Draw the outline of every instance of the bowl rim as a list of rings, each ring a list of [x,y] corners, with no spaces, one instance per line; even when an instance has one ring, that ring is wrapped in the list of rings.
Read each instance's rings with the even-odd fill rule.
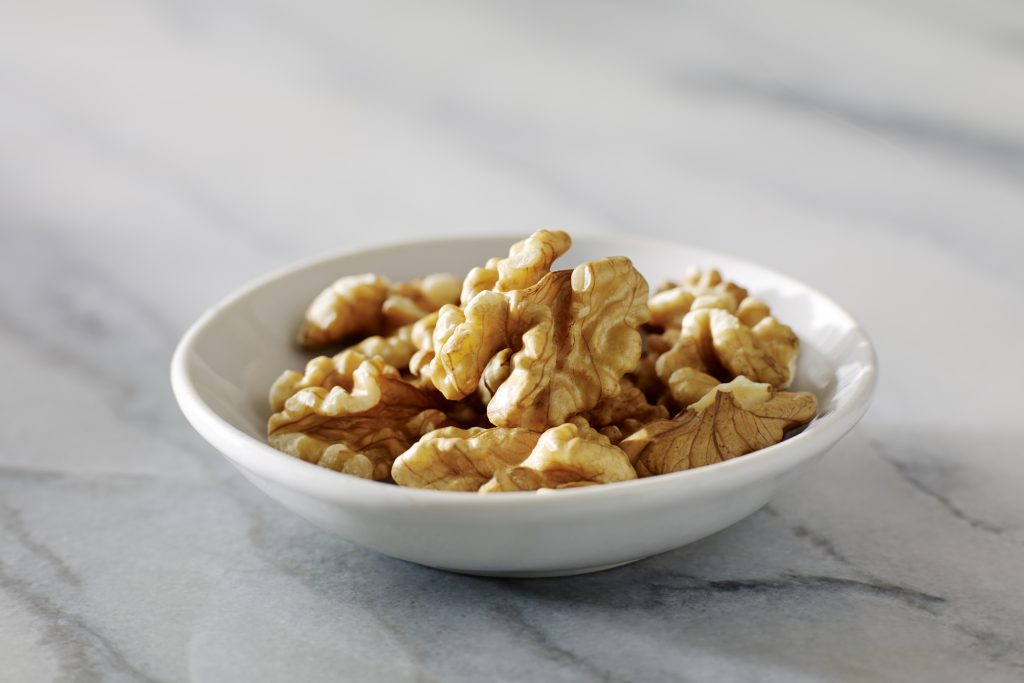
[[[387,240],[355,249],[342,249],[279,267],[240,286],[203,312],[181,337],[171,358],[170,377],[173,394],[187,420],[202,437],[237,467],[325,501],[362,501],[383,504],[387,498],[418,504],[469,506],[490,508],[539,504],[538,491],[504,492],[500,495],[403,487],[351,476],[295,458],[242,431],[217,413],[201,397],[190,372],[189,361],[194,356],[196,339],[226,310],[288,276],[334,261],[383,251],[413,249],[428,244],[482,241],[513,243],[522,239],[522,235],[498,234],[452,234],[428,238]],[[631,492],[652,493],[660,487],[705,486],[730,476],[755,478],[760,473],[792,469],[783,466],[787,461],[793,465],[826,451],[858,422],[868,408],[877,383],[878,365],[876,350],[862,327],[844,308],[826,295],[796,279],[764,265],[725,253],[670,240],[599,232],[575,231],[573,241],[620,241],[626,239],[641,249],[685,249],[701,262],[725,261],[759,270],[777,280],[807,291],[827,303],[849,326],[848,335],[855,335],[864,355],[864,367],[832,411],[815,417],[802,431],[772,446],[718,463],[667,474],[599,485],[539,492],[547,503],[570,502]]]

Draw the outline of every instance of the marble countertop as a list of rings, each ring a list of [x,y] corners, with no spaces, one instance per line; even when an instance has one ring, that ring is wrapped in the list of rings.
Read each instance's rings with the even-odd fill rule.
[[[20,681],[515,681],[1019,681],[1024,679],[1024,377],[1019,355],[1024,329],[1024,8],[1011,0],[726,3],[378,3],[360,6],[325,2],[71,2],[9,4],[0,27],[0,458],[0,679]],[[676,239],[753,258],[814,284],[854,312],[876,341],[883,371],[875,403],[863,422],[814,469],[761,512],[703,542],[617,570],[572,579],[515,581],[449,575],[383,557],[320,532],[263,497],[189,428],[172,400],[167,377],[171,349],[189,323],[223,294],[269,269],[328,250],[433,233],[528,232],[537,227],[635,233]]]

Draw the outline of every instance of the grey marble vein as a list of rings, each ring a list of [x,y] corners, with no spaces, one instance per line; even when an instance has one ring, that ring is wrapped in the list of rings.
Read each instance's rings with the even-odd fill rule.
[[[22,681],[798,681],[1020,681],[1024,673],[1024,513],[1019,341],[1023,336],[1024,102],[1021,98],[1023,10],[1013,2],[782,3],[438,3],[356,4],[163,0],[129,6],[23,3],[6,8],[0,27],[0,557],[0,679]],[[856,313],[878,346],[882,370],[876,402],[866,417],[829,456],[762,511],[713,537],[636,564],[589,576],[528,581],[459,576],[386,558],[319,531],[262,496],[189,428],[170,397],[166,365],[179,335],[209,304],[266,270],[324,251],[434,233],[525,232],[539,226],[628,232],[685,241],[758,260],[813,283]]]
[[[61,674],[57,680],[74,681],[129,680],[156,681],[129,663],[115,645],[82,618],[59,606],[44,594],[33,591],[29,582],[14,575],[0,561],[0,585],[6,593],[16,596],[44,625],[43,639],[60,662]]]
[[[872,442],[872,446],[886,462],[890,464],[901,477],[905,481],[918,491],[938,503],[952,516],[976,529],[996,535],[1002,535],[1007,529],[1002,526],[979,518],[970,514],[963,509],[946,494],[933,485],[927,483],[929,479],[934,479],[939,465],[927,463],[928,458],[918,458],[928,464],[921,464],[913,462],[904,462],[889,455],[884,445],[877,441]]]

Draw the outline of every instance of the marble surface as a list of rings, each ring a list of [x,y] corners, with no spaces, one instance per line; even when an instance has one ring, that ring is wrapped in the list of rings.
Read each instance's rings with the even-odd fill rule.
[[[1024,7],[1012,0],[725,3],[507,3],[137,2],[6,3],[0,23],[0,377],[0,679],[16,681],[251,681],[256,680],[537,681],[1019,681],[1024,679],[1024,427],[1019,354],[1024,322]],[[176,338],[205,307],[236,286],[272,268],[326,250],[428,234],[531,230],[541,226],[670,237],[756,259],[815,284],[858,315],[877,343],[883,371],[875,404],[863,422],[809,474],[754,517],[702,542],[622,569],[572,579],[513,581],[451,575],[391,560],[326,535],[282,510],[250,486],[186,425],[171,397],[166,370]]]

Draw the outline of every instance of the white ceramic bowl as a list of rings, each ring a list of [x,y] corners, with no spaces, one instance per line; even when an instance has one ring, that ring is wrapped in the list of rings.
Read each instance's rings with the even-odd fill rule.
[[[286,507],[324,529],[379,552],[413,562],[460,572],[510,576],[551,576],[597,571],[673,549],[721,530],[763,507],[799,469],[821,456],[855,425],[867,408],[876,379],[876,358],[871,344],[857,323],[831,300],[791,278],[738,259],[676,244],[613,236],[576,236],[572,250],[556,266],[562,268],[607,255],[627,255],[652,283],[680,275],[688,265],[715,266],[771,304],[774,314],[797,331],[802,343],[795,389],[815,392],[821,414],[801,432],[772,447],[719,464],[635,481],[556,491],[490,494],[419,490],[359,479],[309,464],[277,451],[265,442],[268,387],[284,368],[301,369],[310,355],[295,348],[292,339],[307,303],[325,286],[341,275],[375,271],[399,281],[442,270],[460,275],[491,256],[503,254],[520,236],[445,239],[406,243],[320,258],[273,274],[243,288],[206,312],[186,333],[173,356],[171,376],[175,395],[190,424],[258,487]]]

